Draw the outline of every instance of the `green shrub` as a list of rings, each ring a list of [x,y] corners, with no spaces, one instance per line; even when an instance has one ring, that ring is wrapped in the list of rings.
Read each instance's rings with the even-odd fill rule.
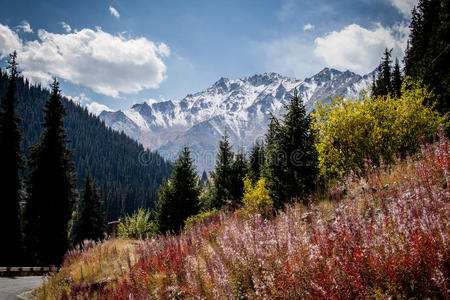
[[[148,210],[140,209],[131,216],[126,216],[122,223],[119,224],[118,229],[118,233],[121,238],[126,238],[137,239],[144,238],[150,236],[156,232],[156,227],[153,221],[150,221],[150,213]]]
[[[218,210],[215,208],[213,208],[210,210],[203,211],[195,215],[188,217],[185,221],[184,229],[186,230],[191,228],[196,224],[204,223],[208,223],[213,219],[217,217]]]

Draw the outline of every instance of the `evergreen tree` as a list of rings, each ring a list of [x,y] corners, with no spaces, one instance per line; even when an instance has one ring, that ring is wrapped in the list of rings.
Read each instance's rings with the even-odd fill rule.
[[[233,207],[235,207],[241,202],[244,190],[244,183],[243,178],[247,175],[248,171],[248,163],[245,155],[242,151],[238,151],[235,156],[235,158],[232,164],[232,179],[231,177],[232,183],[229,198]]]
[[[250,153],[249,166],[249,176],[252,181],[253,184],[257,184],[255,183],[260,179],[262,171],[263,166],[265,162],[264,145],[261,143],[257,141],[251,149]]]
[[[45,116],[42,125],[44,130],[39,144],[31,148],[30,165],[31,170],[27,182],[27,190],[28,196],[25,211],[25,237],[26,247],[31,263],[37,263],[46,265],[53,264],[57,265],[61,263],[63,256],[69,247],[68,229],[74,202],[74,180],[73,165],[71,161],[72,151],[67,148],[69,141],[66,137],[65,130],[62,118],[65,114],[65,108],[61,101],[59,85],[55,78],[51,88],[51,94],[44,107]]]
[[[199,185],[204,187],[208,187],[209,185],[208,177],[206,171],[203,171],[201,178],[199,181]]]
[[[22,255],[22,241],[20,221],[20,208],[19,203],[21,199],[20,191],[21,189],[20,171],[23,165],[23,158],[21,150],[21,145],[22,135],[19,126],[21,119],[16,115],[15,108],[17,100],[15,94],[17,75],[18,73],[16,59],[17,55],[15,51],[10,57],[9,66],[10,74],[7,92],[1,101],[0,118],[0,187],[1,194],[0,201],[0,211],[2,215],[0,218],[0,226],[2,242],[0,249],[0,265],[5,266],[19,263]]]
[[[420,0],[416,8],[413,9],[410,27],[410,34],[404,60],[404,72],[406,76],[421,80],[432,88],[436,96],[427,101],[436,101],[436,109],[442,113],[448,112],[450,107],[450,68],[448,67],[450,64],[450,1],[446,0]]]
[[[233,181],[233,170],[234,154],[232,151],[232,147],[229,141],[229,138],[226,134],[219,143],[219,151],[218,151],[216,163],[214,171],[211,174],[213,181],[213,192],[212,203],[210,203],[210,208],[215,208],[219,209],[226,204],[226,203],[231,197]]]
[[[74,227],[74,245],[81,244],[86,239],[95,240],[99,240],[103,238],[104,234],[104,222],[105,224],[104,215],[102,209],[102,203],[100,199],[98,188],[96,182],[92,180],[88,172],[86,176],[84,188],[82,192],[82,197],[76,220]]]
[[[307,115],[305,107],[295,90],[294,95],[286,108],[287,113],[283,116],[282,120],[272,117],[266,137],[266,156],[265,177],[267,178],[269,189],[276,208],[282,208],[284,204],[292,199],[298,199],[305,200],[307,195],[314,189],[316,180],[318,175],[318,155],[314,145],[315,134],[311,127],[311,117]]]
[[[377,78],[372,88],[372,94],[377,97],[378,96],[385,96],[392,93],[391,74],[391,58],[392,48],[390,51],[386,48],[384,52],[382,60],[377,70],[378,71]]]
[[[189,148],[185,147],[175,162],[172,174],[168,182],[159,189],[159,200],[156,205],[155,218],[158,228],[161,233],[165,233],[168,231],[178,232],[183,226],[183,222],[190,216],[199,212],[199,202],[200,188],[197,184],[198,178],[193,161],[191,157]]]
[[[397,58],[396,59],[396,60],[394,68],[392,74],[391,84],[392,88],[392,95],[398,98],[402,97],[401,96],[401,89],[403,81],[402,74],[401,74],[399,62]]]

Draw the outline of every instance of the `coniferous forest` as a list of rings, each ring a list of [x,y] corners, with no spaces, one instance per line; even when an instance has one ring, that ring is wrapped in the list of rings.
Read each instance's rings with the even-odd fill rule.
[[[164,180],[170,176],[171,165],[155,152],[146,151],[142,146],[124,134],[116,132],[106,127],[103,122],[90,113],[86,109],[64,97],[62,100],[68,114],[63,119],[67,134],[67,138],[71,141],[68,147],[74,151],[73,161],[75,169],[77,187],[81,190],[88,171],[97,182],[104,205],[106,220],[114,220],[141,207],[150,209],[154,207],[154,203],[157,198],[157,190]],[[17,100],[16,114],[22,119],[21,128],[23,135],[22,150],[29,157],[29,147],[38,143],[42,130],[41,125],[44,115],[43,109],[45,101],[50,97],[50,91],[46,88],[29,84],[24,78],[17,77],[15,93]],[[0,97],[5,94],[9,81],[5,70],[1,70],[0,75]]]

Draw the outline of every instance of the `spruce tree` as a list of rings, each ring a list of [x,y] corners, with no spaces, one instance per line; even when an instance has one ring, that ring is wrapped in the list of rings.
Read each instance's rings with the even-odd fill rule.
[[[101,240],[104,236],[104,225],[105,221],[98,189],[96,182],[92,180],[88,172],[86,176],[84,188],[82,192],[82,197],[80,203],[76,220],[74,227],[74,245],[81,244],[85,239],[96,240]]]
[[[231,178],[232,182],[229,199],[230,199],[231,203],[230,203],[232,207],[235,207],[241,202],[244,190],[244,183],[243,179],[248,173],[248,163],[245,155],[242,150],[241,150],[236,153],[235,158],[232,164],[232,169]]]
[[[59,265],[69,246],[68,230],[74,202],[74,181],[73,164],[71,160],[73,153],[67,147],[69,141],[66,137],[63,119],[65,115],[65,108],[61,101],[59,85],[56,78],[51,87],[51,94],[44,107],[45,116],[42,125],[44,130],[38,145],[32,147],[29,166],[31,171],[27,180],[27,190],[28,196],[25,211],[25,239],[27,252],[31,263],[36,263],[46,265],[52,264]]]
[[[22,134],[19,125],[21,119],[16,115],[15,108],[17,100],[15,95],[16,83],[18,73],[16,60],[17,56],[15,51],[10,57],[8,70],[10,70],[9,84],[5,96],[1,99],[0,118],[0,189],[1,193],[0,202],[0,226],[2,242],[2,246],[0,246],[0,265],[4,266],[17,264],[21,262],[22,252],[22,241],[20,221],[20,208],[19,203],[21,199],[21,183],[20,174],[23,164],[23,157],[21,151]]]
[[[392,95],[398,98],[401,97],[401,89],[403,80],[398,59],[396,57],[396,60],[392,74],[391,84],[392,88]]]
[[[290,102],[286,107],[286,113],[281,120],[272,117],[268,132],[266,136],[266,156],[267,160],[265,168],[265,176],[268,181],[268,186],[276,208],[282,208],[285,203],[293,199],[302,200],[304,201],[310,192],[314,189],[318,173],[318,155],[314,145],[315,134],[311,127],[311,117],[307,115],[305,107],[295,90],[294,94]]]
[[[430,103],[436,101],[436,108],[439,112],[444,113],[448,112],[450,108],[450,68],[448,67],[450,64],[450,1],[446,0],[420,0],[417,6],[412,13],[409,38],[404,60],[404,74],[416,80],[421,80],[431,88],[436,96],[428,100]]]
[[[199,212],[199,202],[200,188],[197,183],[198,179],[197,173],[188,147],[184,147],[183,151],[176,160],[172,174],[169,180],[159,189],[159,200],[156,205],[155,218],[158,228],[161,233],[165,233],[169,231],[178,233],[183,226],[184,221],[190,216]]]
[[[208,177],[206,171],[203,171],[201,178],[199,181],[199,185],[203,187],[208,187],[209,185]]]
[[[233,176],[233,170],[234,154],[228,136],[224,135],[219,143],[219,151],[218,151],[216,163],[214,171],[211,174],[213,181],[213,192],[212,203],[210,203],[210,208],[215,208],[219,209],[226,204],[229,199],[230,201],[233,182],[232,178]]]
[[[261,143],[257,141],[253,146],[250,151],[249,166],[249,176],[252,181],[253,184],[257,184],[255,183],[260,179],[262,171],[263,166],[265,162],[264,145]]]
[[[380,96],[385,96],[392,93],[391,74],[392,73],[391,68],[391,62],[392,64],[391,58],[392,48],[390,51],[386,48],[384,52],[382,60],[377,70],[378,71],[377,78],[375,82],[372,87],[372,93],[375,97]]]

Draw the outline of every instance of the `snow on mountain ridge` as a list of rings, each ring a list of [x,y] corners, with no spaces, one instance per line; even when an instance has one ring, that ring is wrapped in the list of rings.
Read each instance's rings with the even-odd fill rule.
[[[334,69],[325,68],[314,76],[301,80],[280,75],[276,73],[267,73],[236,79],[221,78],[204,91],[188,95],[183,99],[176,101],[169,100],[160,102],[150,101],[133,105],[130,109],[114,112],[102,112],[99,117],[104,120],[107,125],[117,130],[123,130],[126,134],[139,141],[145,146],[158,151],[169,159],[174,158],[180,149],[185,145],[189,145],[196,158],[196,162],[200,170],[211,170],[214,164],[215,150],[222,135],[226,132],[230,137],[231,142],[237,147],[249,148],[259,138],[264,136],[271,113],[279,116],[283,111],[284,104],[292,97],[294,88],[298,89],[300,95],[304,101],[308,112],[312,110],[316,101],[326,101],[333,96],[342,95],[354,98],[358,96],[361,90],[368,87],[371,79],[369,75],[361,76],[349,71],[342,72]]]

